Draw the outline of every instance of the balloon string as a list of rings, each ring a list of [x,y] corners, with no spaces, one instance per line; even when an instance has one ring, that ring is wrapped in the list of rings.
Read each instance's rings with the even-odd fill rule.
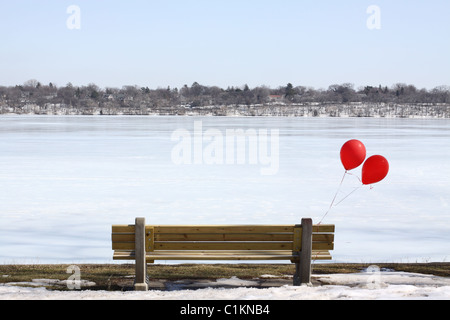
[[[363,187],[361,186],[360,186],[356,188],[350,193],[338,202],[335,206],[337,206],[350,196],[354,193],[361,188]]]
[[[358,178],[358,180],[362,183],[361,179],[357,176],[347,171],[346,170],[342,179],[338,189],[332,201],[328,210],[318,224],[319,225],[321,225],[323,221],[333,207],[333,206],[337,206],[354,193],[362,187],[364,186],[362,185],[358,187],[342,199],[335,205],[334,204],[345,179],[345,178],[347,174],[352,175]],[[316,252],[312,259],[312,264],[315,264],[316,260],[321,253],[320,251]]]
[[[346,170],[340,184],[338,189],[332,201],[328,210],[318,224],[319,225],[321,225],[323,221],[333,207],[338,205],[363,186],[358,187],[345,197],[335,205],[334,204],[343,184],[344,181],[347,174],[355,176],[358,180],[362,183],[361,179],[357,176],[352,173],[348,172],[348,170]],[[315,252],[317,253],[313,256],[312,263],[314,265],[316,261],[321,252]]]
[[[361,178],[358,178],[360,177],[352,173],[347,171],[346,173],[355,177],[362,183],[362,182]]]
[[[347,171],[346,170],[342,179],[338,189],[332,201],[328,210],[322,218],[318,224],[318,225],[322,224],[323,221],[328,214],[331,210],[342,186],[347,173],[349,172]]]

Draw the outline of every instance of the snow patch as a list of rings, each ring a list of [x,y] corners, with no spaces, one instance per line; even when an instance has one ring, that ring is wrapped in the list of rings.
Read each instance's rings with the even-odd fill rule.
[[[349,274],[315,275],[315,280],[326,284],[321,286],[303,286],[299,287],[289,286],[273,287],[261,289],[244,287],[232,288],[207,288],[195,290],[181,290],[167,291],[153,290],[146,292],[92,291],[90,290],[52,291],[42,287],[20,287],[10,284],[0,284],[0,300],[120,300],[259,300],[347,300],[351,299],[362,300],[374,300],[378,299],[385,300],[450,300],[450,279],[436,276],[402,272],[381,272],[379,276],[381,280],[380,285],[376,286],[370,285],[373,281],[370,277],[374,275],[369,272]],[[251,285],[252,281],[244,280],[234,277],[227,279],[219,279],[218,282],[240,286]],[[46,279],[36,280],[31,283],[48,283]]]

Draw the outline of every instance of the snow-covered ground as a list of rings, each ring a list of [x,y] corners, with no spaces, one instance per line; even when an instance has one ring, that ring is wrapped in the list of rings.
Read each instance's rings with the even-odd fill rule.
[[[50,291],[40,287],[32,287],[38,285],[42,285],[49,281],[43,279],[34,281],[26,287],[14,285],[0,285],[0,300],[7,300],[139,300],[287,300],[386,300],[450,300],[450,279],[437,276],[389,271],[366,272],[351,274],[313,275],[314,280],[321,281],[325,285],[294,287],[289,285],[259,289],[244,287],[252,285],[252,281],[235,278],[217,280],[217,284],[230,285],[234,288],[216,288],[212,286],[204,289],[192,290],[161,291],[157,290],[145,292],[115,292],[82,290],[84,291]]]

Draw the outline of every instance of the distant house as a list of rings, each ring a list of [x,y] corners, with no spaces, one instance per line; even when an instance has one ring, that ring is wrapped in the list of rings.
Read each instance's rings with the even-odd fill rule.
[[[114,100],[114,96],[115,95],[106,93],[104,94],[103,95],[103,99],[107,100],[112,101]]]
[[[269,95],[269,102],[283,102],[284,97],[281,95]]]
[[[126,97],[125,94],[121,93],[120,93],[116,95],[116,99],[119,101],[123,101],[122,102],[124,101]]]
[[[57,97],[57,95],[58,97],[57,92],[53,92],[55,93],[51,93],[45,96],[44,95],[44,99],[50,100]]]

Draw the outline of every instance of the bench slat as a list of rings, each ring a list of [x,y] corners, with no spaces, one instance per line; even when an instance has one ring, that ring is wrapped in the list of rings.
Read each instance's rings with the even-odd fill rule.
[[[112,233],[134,233],[135,231],[135,226],[133,225],[112,225]]]
[[[166,233],[162,234],[155,234],[155,241],[292,241],[292,233],[251,233],[247,234],[237,233],[197,233],[169,234]]]
[[[153,226],[154,228],[155,234],[168,233],[179,233],[183,234],[187,233],[207,233],[211,234],[220,233],[225,233],[229,234],[238,233],[244,234],[259,233],[293,233],[294,225],[275,225],[271,226],[267,225],[211,225],[189,226],[171,226],[167,225],[165,226]]]
[[[133,233],[113,233],[111,238],[112,240],[112,242],[128,242],[135,241],[135,234]]]
[[[190,251],[188,255],[186,252],[168,251],[161,251],[149,253],[146,256],[147,261],[162,260],[180,260],[178,261],[187,260],[294,260],[298,260],[299,256],[292,253],[292,251],[272,251],[268,252],[262,251],[238,251],[229,251],[225,252],[221,251]],[[135,256],[133,251],[115,251],[113,258],[115,260],[134,260]],[[317,252],[313,251],[313,260],[331,260],[331,254],[327,251],[321,251]]]
[[[217,260],[224,261],[231,260],[236,261],[234,260],[252,261],[257,260],[255,261],[278,260],[291,260],[293,255],[280,256],[282,255],[229,255],[225,256],[221,255],[215,255],[210,253],[205,255],[184,256],[176,257],[171,255],[163,256],[164,255],[147,256],[146,259],[151,261],[160,260],[165,260],[188,261]]]
[[[197,226],[181,225],[155,225],[154,228],[156,234],[161,233],[246,233],[287,232],[292,233],[295,227],[294,225],[201,225]],[[335,233],[335,225],[327,225],[313,225],[313,233]]]
[[[324,250],[334,250],[334,243],[324,242],[313,242],[312,245],[312,249],[313,251]]]
[[[314,234],[313,232],[312,239],[313,243],[316,242],[334,242],[335,236],[334,234]]]
[[[325,224],[321,225],[313,225],[313,229],[312,232],[315,233],[334,233],[335,231],[335,225]]]
[[[178,228],[185,228],[184,232],[180,233],[193,233],[185,231],[190,229],[197,233],[196,229],[201,228],[203,229],[208,228],[218,229],[216,228],[234,229],[249,230],[253,228],[264,228],[268,229],[268,232],[275,232],[276,229],[281,231],[276,232],[292,232],[295,226],[291,225],[277,225],[271,226],[265,225],[252,225],[231,226],[221,225],[199,226],[174,226],[168,225],[166,226],[155,226],[155,233],[168,233],[167,230],[172,231],[169,233],[177,233]],[[335,233],[335,225],[328,225],[325,224],[321,225],[313,225],[313,233]],[[127,232],[134,233],[135,229],[135,225],[112,225],[112,233],[120,233]],[[245,230],[244,233],[248,233]]]
[[[288,250],[292,250],[292,241],[266,242],[222,242],[216,241],[210,242],[206,241],[200,242],[186,242],[182,241],[178,242],[174,241],[166,242],[155,242],[155,251],[162,250],[281,250],[283,249]]]
[[[249,257],[253,256],[257,261],[261,257],[272,257],[272,259],[279,258],[279,260],[289,260],[293,259],[295,260],[299,258],[299,255],[288,250],[272,251],[265,251],[261,250],[251,251],[242,250],[224,251],[210,250],[212,251],[169,251],[161,251],[153,252],[148,254],[149,257],[156,258],[155,260],[159,260],[162,257],[166,257],[170,256],[171,260],[176,260],[180,258],[188,259],[196,256],[209,258],[211,256],[216,256],[221,258],[228,257],[233,257],[240,256]],[[331,258],[329,251],[314,251],[314,254],[320,259],[328,256]]]
[[[115,250],[134,250],[135,248],[135,242],[113,242],[112,245],[112,249]]]
[[[293,237],[293,233],[276,233],[254,234],[209,234],[155,234],[155,241],[231,241],[292,241]],[[134,241],[135,233],[112,233],[112,242],[129,242]],[[322,233],[324,234],[313,234],[313,242],[334,242],[334,234]]]
[[[153,250],[159,251],[160,250],[242,250],[278,250],[286,249],[293,250],[293,242],[217,242],[170,242],[164,243],[160,242],[156,242]],[[112,250],[135,250],[135,242],[112,242]],[[324,242],[314,242],[312,246],[313,250],[334,250],[334,243]]]
[[[293,250],[293,242],[220,242],[155,242],[154,250],[228,250],[280,250],[284,249]],[[130,241],[131,242],[112,242],[112,250],[135,250],[135,243]],[[313,250],[334,250],[334,242],[313,242],[312,246]]]

